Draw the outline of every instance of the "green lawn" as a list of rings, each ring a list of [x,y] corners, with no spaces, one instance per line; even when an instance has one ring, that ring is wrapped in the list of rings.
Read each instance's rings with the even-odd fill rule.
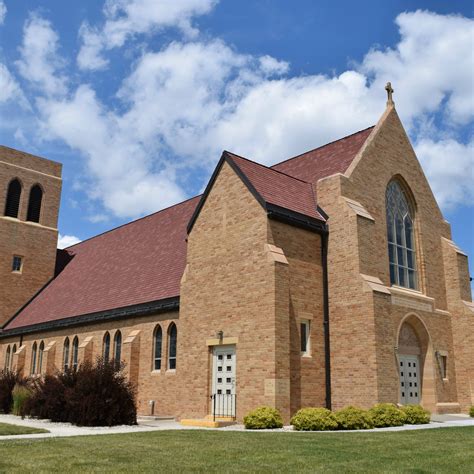
[[[464,472],[474,472],[474,427],[382,433],[262,433],[222,432],[198,430],[168,431],[128,434],[30,440],[0,441],[0,472],[89,472],[93,471],[126,472],[160,471],[241,472],[313,472],[317,471],[334,472]]]
[[[49,432],[47,430],[39,429],[32,428],[9,424],[4,423],[0,423],[0,436],[15,435],[28,434],[45,433]]]

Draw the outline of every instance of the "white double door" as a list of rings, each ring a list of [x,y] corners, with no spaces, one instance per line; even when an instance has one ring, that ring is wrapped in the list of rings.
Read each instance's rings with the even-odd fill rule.
[[[414,355],[399,355],[400,388],[401,402],[403,405],[409,404],[419,404],[421,397],[420,374],[419,357]]]
[[[217,416],[226,416],[235,417],[236,399],[236,355],[235,346],[216,346],[213,351],[213,359],[212,408],[212,413]]]

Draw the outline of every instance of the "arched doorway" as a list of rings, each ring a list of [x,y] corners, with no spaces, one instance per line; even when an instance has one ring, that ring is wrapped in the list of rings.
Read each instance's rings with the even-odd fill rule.
[[[399,377],[399,402],[404,405],[409,404],[422,404],[427,407],[435,405],[433,356],[432,352],[430,336],[425,326],[419,317],[413,314],[404,318],[400,325],[398,335],[398,357],[397,357]]]

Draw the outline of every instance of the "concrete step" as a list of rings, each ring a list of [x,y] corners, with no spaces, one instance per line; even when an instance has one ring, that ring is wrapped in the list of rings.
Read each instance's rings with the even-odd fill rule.
[[[212,419],[205,418],[203,419],[184,419],[180,421],[181,425],[185,426],[189,426],[209,428],[218,428],[228,426],[235,424],[235,420],[222,420],[216,419],[216,422]]]
[[[151,421],[170,420],[175,420],[175,417],[170,415],[141,415],[137,417],[137,420],[147,421]]]

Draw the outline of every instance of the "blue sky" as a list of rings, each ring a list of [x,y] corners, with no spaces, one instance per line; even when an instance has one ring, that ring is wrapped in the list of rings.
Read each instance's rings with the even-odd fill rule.
[[[63,162],[64,184],[59,226],[63,244],[88,237],[201,192],[224,147],[268,165],[376,123],[385,106],[384,83],[390,79],[394,85],[396,106],[459,246],[474,256],[473,53],[472,3],[468,1],[350,1],[270,0],[251,1],[207,0],[121,0],[68,2],[0,0],[0,143]]]

